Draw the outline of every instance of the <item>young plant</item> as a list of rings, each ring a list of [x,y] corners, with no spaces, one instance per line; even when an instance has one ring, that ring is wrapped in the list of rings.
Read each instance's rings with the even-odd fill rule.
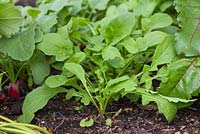
[[[34,117],[34,113],[45,106],[52,97],[59,93],[66,93],[66,99],[70,99],[74,97],[85,105],[92,103],[98,111],[100,120],[103,121],[107,105],[112,101],[116,101],[120,98],[126,96],[132,100],[137,101],[139,95],[142,99],[142,104],[147,105],[152,101],[156,103],[160,113],[164,114],[169,123],[172,121],[178,109],[182,108],[191,104],[195,101],[191,98],[199,93],[199,76],[195,70],[199,70],[199,65],[198,48],[195,43],[199,41],[197,37],[199,25],[195,25],[197,18],[193,23],[192,28],[196,29],[191,36],[191,38],[184,37],[185,32],[177,31],[178,27],[172,18],[174,16],[167,14],[166,10],[172,6],[172,1],[167,4],[163,1],[137,0],[139,1],[117,1],[103,2],[99,5],[93,0],[87,3],[80,1],[76,4],[72,2],[70,6],[66,3],[60,3],[55,0],[42,2],[37,10],[40,12],[36,15],[35,23],[38,25],[42,35],[36,44],[36,51],[49,57],[51,62],[51,67],[56,70],[56,73],[46,79],[42,86],[35,89],[27,95],[23,107],[23,114],[19,119],[24,122],[30,122]],[[179,12],[185,12],[178,17],[182,20],[188,17],[188,11],[182,10],[183,2],[176,0],[177,5]],[[93,120],[82,120],[82,126],[90,126],[94,123]],[[175,49],[177,49],[178,54],[183,53],[187,56],[198,56],[192,59],[185,57],[183,58],[176,53]],[[186,39],[185,47],[180,47],[184,39]],[[86,11],[88,7],[92,10],[91,14]],[[190,81],[191,77],[195,79],[195,84]],[[155,80],[159,83],[157,86],[153,85]],[[96,12],[96,10],[102,10],[102,12]],[[34,32],[37,36],[39,32]],[[177,41],[175,43],[175,33]],[[186,45],[191,43],[191,47]],[[183,26],[186,27],[184,22]]]

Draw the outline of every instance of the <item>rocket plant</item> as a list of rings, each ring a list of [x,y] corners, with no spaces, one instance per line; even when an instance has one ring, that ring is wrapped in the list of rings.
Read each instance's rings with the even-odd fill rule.
[[[156,102],[159,112],[165,116],[168,122],[171,122],[179,109],[189,106],[196,100],[195,97],[200,93],[199,74],[200,70],[199,47],[199,30],[200,2],[196,1],[182,0],[106,0],[99,1],[95,0],[47,0],[45,1],[38,1],[36,7],[25,7],[15,6],[10,2],[6,1],[0,2],[0,51],[13,60],[18,61],[25,62],[29,80],[39,86],[26,95],[22,110],[23,114],[18,119],[23,122],[29,122],[34,118],[34,114],[45,106],[50,99],[59,93],[65,93],[67,100],[74,98],[85,105],[93,104],[96,108],[99,114],[95,120],[104,121],[107,105],[124,97],[136,102],[141,98],[143,106],[152,102]],[[90,119],[87,125],[87,120],[83,119],[80,126],[90,126],[94,123],[94,119]],[[1,14],[1,10],[5,10],[11,14]],[[186,7],[183,3],[189,3]],[[9,26],[2,24],[10,24],[10,28]],[[157,85],[152,81],[157,81]],[[4,8],[7,6],[11,8]]]

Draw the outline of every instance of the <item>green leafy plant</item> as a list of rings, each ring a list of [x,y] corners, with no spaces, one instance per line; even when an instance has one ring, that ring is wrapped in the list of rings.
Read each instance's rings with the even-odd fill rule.
[[[152,31],[150,30],[166,27],[172,23],[172,19],[166,14],[156,14],[150,18],[144,18],[142,21],[142,26],[149,25],[148,29],[143,27],[143,31],[147,33],[144,37],[134,38],[134,33],[131,33],[138,27],[135,22],[139,21],[137,16],[136,16],[127,9],[117,15],[112,17],[108,16],[97,22],[91,22],[85,18],[72,18],[65,26],[58,28],[57,33],[48,33],[43,36],[43,40],[37,45],[37,49],[38,49],[47,55],[55,57],[55,61],[53,64],[53,68],[58,63],[62,62],[61,67],[55,69],[61,70],[63,72],[46,78],[45,85],[50,88],[57,88],[61,86],[68,88],[68,86],[72,88],[67,91],[66,100],[75,97],[87,106],[91,101],[97,109],[99,113],[100,120],[103,120],[107,105],[110,101],[117,100],[122,96],[126,96],[128,94],[136,94],[135,90],[139,87],[139,79],[142,73],[141,74],[142,65],[135,70],[133,64],[131,63],[137,61],[136,57],[140,56],[144,53],[151,47],[153,47],[161,43],[166,38],[167,34],[160,31]],[[117,12],[118,9],[110,9],[105,13],[113,15],[112,13]],[[162,22],[159,23],[156,18],[158,18],[161,17],[167,21],[163,24]],[[23,110],[24,114],[20,117],[26,119],[28,118],[25,110]],[[144,60],[142,64],[145,64],[147,57],[143,56]],[[41,108],[40,106],[32,111],[33,113]],[[86,47],[82,52],[81,45]],[[160,63],[155,63],[154,68]],[[36,91],[29,94],[35,93],[40,90],[35,90]],[[24,108],[29,106],[24,104]],[[142,94],[144,92],[137,92]],[[150,19],[150,23],[147,19]],[[100,28],[97,28],[98,24]],[[151,25],[147,24],[151,23]]]
[[[196,12],[200,3],[196,1],[166,0],[105,0],[100,1],[94,0],[61,0],[52,0],[50,1],[38,1],[38,7],[15,7],[9,2],[0,4],[8,4],[14,13],[5,17],[8,18],[14,16],[19,22],[23,20],[23,25],[13,24],[14,29],[7,32],[0,32],[1,37],[0,42],[0,51],[12,60],[21,61],[26,63],[26,70],[30,75],[29,80],[33,79],[33,82],[40,85],[26,96],[23,107],[23,115],[20,116],[19,120],[25,122],[30,122],[34,117],[35,112],[43,108],[51,98],[60,93],[65,93],[67,100],[74,98],[85,105],[93,104],[96,108],[99,114],[100,121],[104,120],[107,106],[110,102],[119,100],[120,98],[127,97],[133,101],[137,101],[141,97],[143,106],[153,102],[157,104],[159,112],[163,114],[170,123],[173,119],[177,111],[182,108],[191,105],[195,100],[192,96],[196,96],[200,93],[199,82],[199,60],[198,45],[199,24],[197,21],[199,16]],[[80,125],[86,128],[94,124],[94,119],[82,120]],[[0,13],[0,28],[7,29],[2,26],[6,22],[4,20],[1,24],[2,16]],[[185,20],[192,16],[191,23]],[[174,1],[176,7],[172,6]],[[13,73],[7,75],[12,77]],[[190,4],[185,6],[185,2]],[[157,80],[157,85],[154,84]]]

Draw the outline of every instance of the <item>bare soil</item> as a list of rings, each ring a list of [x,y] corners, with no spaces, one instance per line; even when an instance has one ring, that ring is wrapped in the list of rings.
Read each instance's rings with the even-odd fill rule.
[[[187,108],[180,110],[177,114],[174,120],[171,124],[168,124],[163,115],[159,114],[154,104],[151,104],[145,107],[139,104],[137,104],[125,99],[115,103],[110,104],[107,109],[107,112],[115,112],[112,114],[107,114],[105,118],[112,118],[112,126],[106,126],[104,122],[100,123],[97,119],[93,127],[85,128],[80,127],[79,123],[81,119],[85,118],[89,118],[96,117],[97,113],[96,109],[92,105],[81,108],[81,105],[75,101],[66,101],[64,95],[59,95],[51,100],[45,108],[36,113],[36,116],[32,123],[45,127],[54,134],[200,134],[200,100],[191,106]],[[0,110],[0,114],[11,118],[16,119],[21,112],[21,107],[23,100],[16,101],[6,101],[1,104]],[[76,108],[80,108],[80,110],[75,110]]]

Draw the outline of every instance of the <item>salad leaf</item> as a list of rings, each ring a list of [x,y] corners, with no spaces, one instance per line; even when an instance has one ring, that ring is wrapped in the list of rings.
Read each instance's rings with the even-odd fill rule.
[[[199,93],[200,93],[200,70],[200,62],[199,57],[197,57],[193,59],[182,59],[177,61],[170,64],[168,68],[168,77],[166,81],[161,82],[160,88],[158,90],[159,93],[163,95],[168,96],[180,98],[185,99],[191,99],[191,98]]]
[[[110,45],[114,45],[116,44],[123,39],[129,35],[130,35],[131,32],[135,25],[135,17],[133,13],[128,12],[123,14],[122,14],[118,16],[113,19],[112,20],[104,30],[104,27],[101,31],[101,35],[105,38],[106,42]],[[127,21],[124,21],[125,20]]]
[[[145,31],[149,31],[160,28],[163,28],[171,25],[173,21],[171,17],[167,14],[163,13],[157,13],[148,18],[143,18],[142,21],[142,30]]]
[[[66,63],[68,62],[65,63],[63,68],[64,68],[73,74],[81,81],[83,85],[87,88],[86,80],[85,76],[85,72],[81,65],[73,63]]]
[[[183,54],[188,57],[200,55],[200,49],[199,45],[200,39],[200,31],[199,33],[200,27],[200,17],[199,19],[200,13],[200,1],[180,0],[175,0],[176,8],[176,10],[179,12],[178,21],[181,23],[179,24],[181,28],[176,34],[176,49],[178,54]]]
[[[128,37],[121,41],[120,44],[125,47],[125,48],[128,52],[132,54],[136,54],[140,52],[145,51],[150,47],[152,47],[160,43],[165,39],[166,35],[166,33],[159,31],[155,31],[147,33],[144,37],[140,37],[135,40],[131,37]]]
[[[50,73],[50,69],[49,64],[46,59],[44,54],[40,52],[37,52],[37,54],[36,52],[30,60],[31,69],[33,77],[35,84],[39,84],[42,83],[46,76],[47,77]]]
[[[49,77],[48,77],[45,82],[45,83],[48,87],[53,88],[59,87],[63,85],[67,82],[68,79],[63,75],[54,75]]]
[[[100,0],[102,1],[96,0],[88,0],[89,4],[92,9],[102,10],[106,9],[107,5],[110,0]]]
[[[157,0],[138,0],[137,5],[134,9],[136,15],[138,16],[149,17],[151,15],[152,15],[153,12],[157,4]]]
[[[151,71],[153,71],[157,70],[157,66],[160,65],[164,64],[171,63],[173,59],[175,56],[175,50],[174,46],[175,42],[174,43],[174,38],[173,36],[169,36],[165,38],[162,43],[159,44],[156,49],[153,57],[151,67],[152,65]]]
[[[174,103],[168,101],[167,99],[163,98],[157,94],[152,94],[147,92],[143,89],[137,89],[137,91],[136,92],[142,95],[142,104],[145,105],[149,104],[152,101],[154,101],[157,105],[160,113],[164,114],[164,115],[168,121],[169,122],[171,122],[174,118],[177,112],[177,105]]]
[[[52,13],[48,15],[45,15],[37,19],[38,24],[43,32],[50,32],[51,28],[57,23],[57,15],[54,13]]]
[[[102,52],[102,55],[103,59],[109,63],[111,65],[116,68],[121,68],[125,65],[125,61],[121,55],[121,54],[117,48],[112,46],[110,46],[106,47]]]
[[[23,18],[20,11],[11,3],[9,2],[10,3],[6,2],[2,2],[4,3],[0,3],[0,37],[3,36],[9,38],[14,34],[18,32],[21,25],[22,25],[23,19]]]
[[[0,41],[0,50],[2,53],[6,53],[14,59],[16,60],[23,61],[30,59],[33,54],[33,53],[35,49],[35,26],[33,26],[35,25],[31,26],[26,30],[22,32],[18,33],[10,38],[1,38]]]
[[[23,107],[22,109],[23,113],[19,118],[20,122],[28,123],[33,119],[34,115],[35,112],[43,108],[47,103],[50,99],[59,93],[66,93],[67,90],[63,88],[59,87],[54,89],[49,88],[45,86],[42,86],[35,89],[27,95],[24,102]]]
[[[57,61],[63,61],[68,58],[69,58],[69,56],[73,53],[72,46],[72,42],[70,40],[66,40],[60,35],[56,33],[47,33],[49,34],[45,34],[43,38],[42,42],[40,42],[37,46],[38,49],[42,51],[47,55],[50,55],[55,56]]]

